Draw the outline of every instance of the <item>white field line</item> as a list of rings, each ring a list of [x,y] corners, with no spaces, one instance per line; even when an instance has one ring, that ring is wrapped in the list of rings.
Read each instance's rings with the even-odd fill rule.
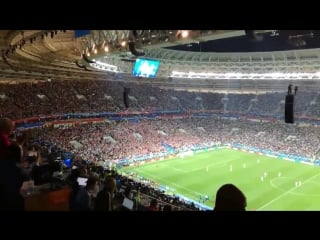
[[[287,191],[283,193],[277,197],[273,199],[257,209],[255,210],[260,210],[266,207],[267,206],[271,205],[272,203],[278,200],[284,196],[288,195],[290,193],[295,189],[297,188],[295,187],[293,187]],[[319,173],[311,177],[304,181],[302,182],[304,183],[312,181],[310,180],[320,175],[320,171]]]
[[[174,170],[177,171],[185,173],[189,172],[188,171],[182,170],[178,168],[172,167],[166,164],[161,164],[166,167]]]

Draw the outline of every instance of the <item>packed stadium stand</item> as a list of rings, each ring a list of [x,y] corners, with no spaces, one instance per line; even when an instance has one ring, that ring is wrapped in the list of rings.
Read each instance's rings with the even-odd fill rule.
[[[165,184],[158,179],[141,174],[141,165],[155,164],[157,169],[160,163],[172,158],[188,159],[202,151],[226,148],[308,164],[316,168],[320,165],[319,151],[320,133],[318,126],[320,118],[320,104],[319,89],[320,67],[319,50],[315,43],[319,37],[317,32],[303,31],[256,30],[254,36],[260,36],[261,46],[266,41],[290,40],[282,50],[262,47],[260,51],[251,51],[246,31],[209,30],[205,31],[195,30],[187,33],[179,30],[106,30],[81,32],[70,30],[0,30],[0,44],[2,48],[2,58],[0,62],[0,119],[9,118],[15,122],[15,131],[8,131],[6,127],[0,126],[0,134],[10,136],[11,141],[18,141],[20,136],[26,136],[23,142],[23,172],[27,177],[21,181],[26,210],[99,210],[184,211],[211,210],[214,206],[214,186],[208,195],[190,184],[181,188],[189,189],[189,196],[172,188],[177,183]],[[289,83],[298,86],[294,106],[295,124],[284,124],[285,98]],[[219,52],[208,43],[236,38],[244,44],[245,51]],[[41,192],[35,185],[47,184],[48,195],[43,197],[45,204],[38,206],[32,202]],[[146,61],[136,75],[135,68],[139,58]],[[271,204],[271,201],[254,208],[263,209]],[[160,68],[154,71],[155,66],[150,60],[157,60]],[[111,205],[100,208],[99,200]],[[186,171],[176,166],[171,166],[177,171]],[[296,188],[302,184],[300,180],[295,182]],[[266,172],[261,181],[267,178]],[[26,187],[28,181],[32,187]],[[274,186],[272,178],[269,183]],[[234,171],[231,164],[229,170]],[[9,204],[3,200],[2,204]]]

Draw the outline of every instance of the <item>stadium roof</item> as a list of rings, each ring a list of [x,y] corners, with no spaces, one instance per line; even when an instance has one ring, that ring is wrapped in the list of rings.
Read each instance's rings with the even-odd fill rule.
[[[312,87],[320,78],[320,70],[319,31],[309,30],[292,30],[288,31],[280,30],[196,30],[188,31],[186,38],[184,30],[102,30],[96,31],[50,30],[0,30],[0,44],[2,51],[2,57],[0,61],[0,81],[21,81],[25,80],[44,81],[51,79],[63,80],[72,79],[90,80],[94,79],[118,81],[134,81],[168,87],[208,90],[226,90],[230,89],[247,91],[270,91],[276,88],[286,86],[288,82],[301,81]],[[162,62],[156,79],[139,79],[131,77],[132,69],[135,59],[142,56],[146,58],[158,59]]]
[[[320,30],[281,30],[261,30],[260,33],[253,33],[247,30],[245,33],[239,34],[239,36],[230,37],[200,42],[196,42],[189,44],[184,44],[168,48],[182,51],[205,52],[263,52],[284,51],[319,48],[320,44]]]

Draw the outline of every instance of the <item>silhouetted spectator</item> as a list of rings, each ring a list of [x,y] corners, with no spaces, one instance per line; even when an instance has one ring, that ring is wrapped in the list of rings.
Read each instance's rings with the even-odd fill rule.
[[[20,189],[24,181],[29,179],[23,174],[22,170],[19,166],[19,163],[21,163],[23,152],[22,148],[18,144],[14,143],[7,148],[7,157],[0,162],[0,210],[24,210],[24,198],[20,193]]]
[[[75,201],[76,196],[78,191],[80,187],[80,186],[77,180],[80,176],[80,172],[78,168],[75,168],[74,170],[73,168],[69,176],[67,177],[66,182],[70,185],[71,189],[70,199],[69,202],[70,210],[76,210]]]
[[[172,206],[170,205],[166,205],[163,207],[163,211],[172,211]]]
[[[246,198],[242,191],[238,189],[235,185],[231,184],[225,184],[219,188],[216,194],[216,199],[215,204],[214,211],[245,211],[246,205]]]
[[[11,135],[14,128],[14,122],[7,118],[1,118],[0,121],[0,158],[2,159],[6,158],[6,148],[10,146],[11,143],[10,136]]]
[[[158,201],[156,199],[152,199],[150,203],[150,205],[148,209],[150,211],[159,211],[158,207],[157,204],[158,206]]]
[[[80,186],[74,199],[73,206],[73,210],[82,211],[86,211],[93,210],[93,201],[90,191],[94,190],[98,181],[98,179],[94,176],[90,176],[87,181],[86,186],[85,188],[81,186]]]
[[[113,209],[113,201],[114,193],[116,190],[116,181],[113,177],[109,176],[105,178],[104,184],[104,188],[98,194],[96,198],[95,203],[94,209],[98,211],[112,211]]]

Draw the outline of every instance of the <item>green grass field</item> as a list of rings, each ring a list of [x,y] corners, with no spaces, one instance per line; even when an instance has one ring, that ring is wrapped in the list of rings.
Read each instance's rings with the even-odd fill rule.
[[[141,176],[155,181],[160,184],[173,188],[175,193],[179,194],[199,202],[199,195],[208,195],[210,199],[203,204],[210,207],[214,206],[215,195],[218,188],[225,183],[233,183],[243,191],[247,198],[247,210],[320,210],[320,167],[313,166],[244,152],[230,149],[220,149],[205,152],[197,153],[192,156],[181,158],[179,157],[150,163],[146,163],[137,167],[126,167],[121,170],[125,172],[134,172]],[[301,186],[295,185],[301,180]],[[262,182],[261,177],[266,174]]]

